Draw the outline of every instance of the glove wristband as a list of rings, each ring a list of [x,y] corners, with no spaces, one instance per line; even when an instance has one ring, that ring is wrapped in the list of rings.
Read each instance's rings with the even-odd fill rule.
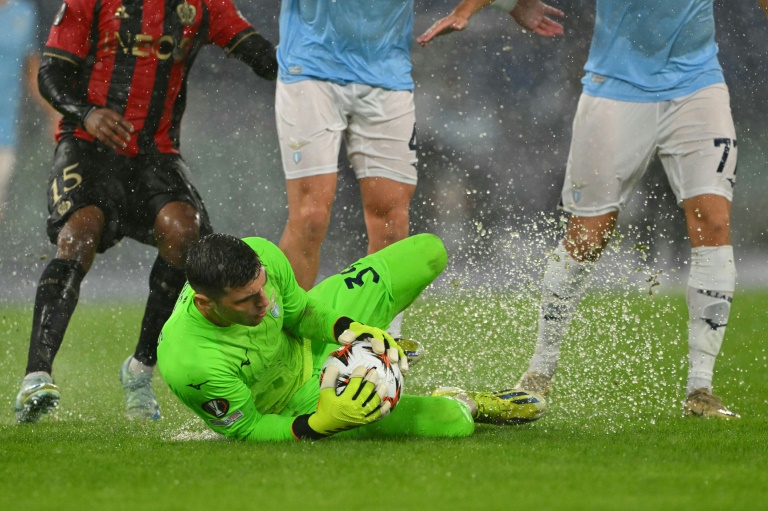
[[[344,331],[348,330],[351,324],[355,321],[347,316],[343,316],[336,320],[333,329],[334,337],[337,341],[341,335]]]
[[[312,414],[306,414],[296,417],[292,424],[291,428],[293,436],[299,441],[304,440],[316,440],[324,438],[327,436],[317,432],[309,426],[309,419]]]

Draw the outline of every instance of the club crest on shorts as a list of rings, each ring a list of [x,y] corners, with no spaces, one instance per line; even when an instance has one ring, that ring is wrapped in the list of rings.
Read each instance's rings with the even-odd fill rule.
[[[72,205],[71,201],[67,200],[63,200],[57,205],[56,210],[60,217],[61,216],[62,216],[68,212]]]
[[[301,160],[301,148],[309,144],[309,141],[305,140],[299,140],[291,139],[287,146],[294,150],[292,157],[295,164],[298,164]]]
[[[573,190],[572,192],[572,196],[575,203],[578,203],[580,200],[581,196],[581,192],[578,190]]]

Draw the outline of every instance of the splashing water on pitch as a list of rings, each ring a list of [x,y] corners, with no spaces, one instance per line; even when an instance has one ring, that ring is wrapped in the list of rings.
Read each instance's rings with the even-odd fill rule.
[[[577,311],[561,348],[561,356],[550,401],[550,420],[566,420],[586,428],[602,422],[608,432],[616,432],[626,420],[654,424],[659,417],[678,414],[687,363],[686,322],[686,307],[671,303],[667,290],[675,285],[676,276],[650,255],[640,227],[622,227],[605,251],[590,280],[589,290]],[[487,242],[488,230],[478,222],[474,239],[448,248],[452,261],[445,273],[406,314],[405,334],[422,337],[426,355],[407,377],[407,393],[427,393],[439,386],[451,385],[474,390],[497,390],[513,387],[527,367],[535,346],[541,278],[549,255],[562,235],[562,227],[555,218],[544,217],[521,228],[493,235],[494,242]]]

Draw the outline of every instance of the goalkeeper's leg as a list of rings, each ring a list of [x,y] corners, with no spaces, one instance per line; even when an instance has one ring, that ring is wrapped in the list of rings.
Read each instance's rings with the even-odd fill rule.
[[[418,234],[400,241],[378,252],[373,256],[383,260],[390,269],[392,295],[394,299],[394,309],[397,314],[406,308],[440,275],[447,265],[447,253],[441,239],[433,234]]]
[[[447,263],[447,255],[442,242],[437,236],[429,234],[420,234],[402,240],[357,261],[343,272],[329,277],[309,291],[310,295],[334,308],[343,314],[368,325],[386,329],[395,315],[412,303],[421,293],[444,269]],[[383,285],[388,280],[389,286]]]
[[[465,437],[471,435],[474,431],[475,425],[468,406],[455,400],[440,397],[403,395],[395,409],[386,417],[376,422],[355,429],[340,433],[336,436],[346,438],[416,437],[438,438],[453,437]]]

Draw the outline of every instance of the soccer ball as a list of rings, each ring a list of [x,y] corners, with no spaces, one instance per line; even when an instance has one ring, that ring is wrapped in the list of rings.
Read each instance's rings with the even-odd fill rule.
[[[340,395],[345,389],[349,381],[350,375],[356,367],[362,365],[369,369],[375,367],[381,380],[386,384],[387,394],[382,398],[382,402],[389,402],[393,410],[397,404],[401,395],[403,384],[402,374],[397,364],[392,364],[384,353],[380,355],[374,352],[370,340],[364,339],[343,346],[331,353],[321,369],[320,380],[321,385],[327,368],[333,366],[339,370],[339,375],[336,384],[336,394]]]

